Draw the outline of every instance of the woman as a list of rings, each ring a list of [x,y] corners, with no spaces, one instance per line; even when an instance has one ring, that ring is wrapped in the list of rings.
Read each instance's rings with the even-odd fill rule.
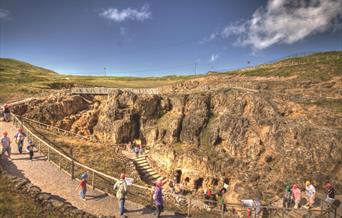
[[[292,200],[293,200],[295,204],[294,208],[296,209],[299,208],[301,199],[301,191],[298,186],[299,185],[295,184],[292,187],[291,191],[292,193]]]
[[[162,191],[163,181],[160,179],[158,179],[155,183],[155,188],[153,196],[154,202],[155,200],[156,209],[155,214],[157,218],[159,218],[161,213],[162,212],[164,207],[163,204],[163,195]]]

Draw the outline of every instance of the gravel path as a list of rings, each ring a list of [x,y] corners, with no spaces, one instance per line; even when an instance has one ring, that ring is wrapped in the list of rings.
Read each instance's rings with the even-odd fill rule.
[[[0,161],[4,168],[6,170],[11,174],[21,177],[27,178],[35,185],[41,188],[43,192],[47,192],[61,197],[68,201],[78,208],[90,213],[100,216],[118,216],[118,203],[116,199],[106,195],[101,192],[88,188],[87,201],[80,200],[79,192],[74,190],[79,183],[75,180],[71,180],[70,176],[64,173],[50,163],[46,161],[46,158],[38,153],[35,153],[34,160],[30,162],[28,154],[19,154],[14,140],[12,140],[12,161],[8,160],[4,157]],[[126,207],[128,211],[126,214],[127,217],[153,217],[152,210],[141,205],[126,200]],[[7,130],[12,139],[17,130],[12,123],[0,122],[0,132]],[[181,217],[171,212],[164,212],[162,217]],[[25,147],[26,145],[26,139],[25,141]]]

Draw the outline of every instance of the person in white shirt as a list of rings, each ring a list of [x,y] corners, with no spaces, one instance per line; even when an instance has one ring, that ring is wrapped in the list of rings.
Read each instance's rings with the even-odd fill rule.
[[[309,182],[311,181],[306,181],[305,186],[306,184],[306,197],[308,202],[307,206],[309,207],[307,208],[312,208],[314,203],[315,203],[316,194],[316,190],[314,186]]]

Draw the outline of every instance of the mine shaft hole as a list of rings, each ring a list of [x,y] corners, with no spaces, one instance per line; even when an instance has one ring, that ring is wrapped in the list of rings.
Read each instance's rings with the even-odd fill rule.
[[[194,183],[196,191],[201,188],[202,188],[203,184],[203,180],[205,180],[203,178],[199,178],[195,180]]]

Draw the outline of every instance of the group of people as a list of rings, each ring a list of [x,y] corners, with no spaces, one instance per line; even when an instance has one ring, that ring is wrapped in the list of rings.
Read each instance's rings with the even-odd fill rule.
[[[127,145],[127,150],[132,152],[135,153],[136,157],[137,157],[142,154],[143,154],[144,151],[143,146],[140,140],[134,140],[133,142],[129,142]]]
[[[113,188],[114,191],[116,191],[116,197],[118,201],[119,207],[119,213],[120,217],[125,217],[125,212],[128,212],[125,208],[125,202],[127,198],[128,190],[128,186],[126,180],[126,176],[123,172],[120,176],[120,180],[118,180],[115,184]],[[155,212],[154,210],[154,215],[158,218],[159,218],[164,208],[163,191],[163,186],[164,184],[162,180],[156,180],[155,185],[153,193],[153,197],[156,208]],[[86,200],[87,186],[88,175],[86,172],[81,174],[80,178],[82,179],[76,188],[76,190],[80,189],[80,195],[81,199],[85,201]]]
[[[293,184],[292,187],[290,185],[286,185],[284,193],[283,202],[283,207],[286,208],[290,208],[293,203],[294,203],[294,208],[299,208],[301,203],[302,197],[303,197],[301,189],[300,189],[298,184]],[[309,209],[313,207],[315,203],[317,195],[316,189],[313,184],[309,181],[305,181],[305,196],[307,203],[305,207],[309,208]],[[327,195],[325,201],[330,204],[334,203],[336,191],[333,186],[330,182],[326,182],[324,186],[326,190]]]
[[[11,146],[12,142],[11,138],[8,136],[8,132],[7,131],[3,131],[2,134],[2,136],[0,140],[1,146],[1,158],[6,154],[9,160],[11,160],[11,156],[12,150]],[[24,133],[23,128],[19,128],[14,137],[13,137],[18,147],[18,151],[20,155],[21,154],[23,153],[24,142],[26,137],[25,131]],[[28,144],[26,148],[27,153],[29,154],[29,158],[32,162],[33,159],[34,153],[34,148],[35,146],[32,140],[28,140]]]

